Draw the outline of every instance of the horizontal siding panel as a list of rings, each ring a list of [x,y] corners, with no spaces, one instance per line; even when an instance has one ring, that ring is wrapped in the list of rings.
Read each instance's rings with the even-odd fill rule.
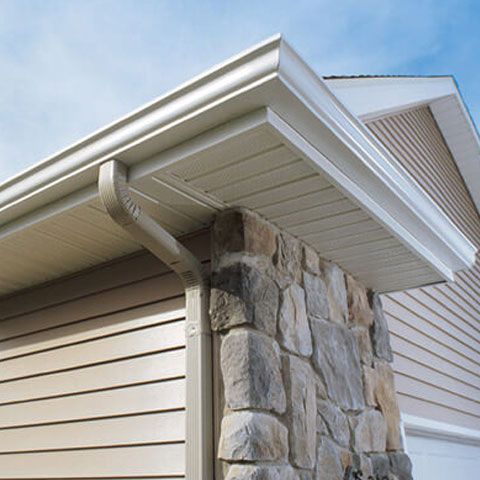
[[[154,414],[138,415],[127,417],[112,418],[75,423],[71,423],[2,430],[0,432],[0,453],[60,449],[89,448],[96,447],[181,442],[185,441],[185,411],[175,411]]]
[[[403,393],[413,392],[416,397],[427,400],[431,398],[437,403],[460,412],[475,416],[478,416],[479,407],[479,403],[472,400],[466,399],[429,384],[425,383],[418,379],[397,372],[395,378],[395,383],[398,392]]]
[[[473,328],[467,323],[465,323],[456,311],[448,308],[441,300],[432,288],[412,290],[406,294],[398,293],[391,294],[386,298],[390,297],[403,303],[406,307],[410,308],[410,300],[407,299],[411,297],[411,302],[416,302],[420,305],[422,305],[431,312],[427,317],[437,322],[437,316],[441,326],[442,325],[450,324],[452,329],[452,335],[454,331],[458,332],[459,338],[468,339],[473,340],[474,344],[480,343],[480,332]],[[415,316],[407,317],[415,322]],[[403,301],[403,294],[407,298]]]
[[[65,296],[59,282],[35,291],[25,292],[25,304],[20,295],[2,301],[7,308],[0,323],[0,478],[180,478],[184,478],[185,460],[185,302],[181,282],[154,258],[143,253],[105,266],[66,280]]]
[[[445,322],[431,311],[427,309],[406,294],[401,295],[395,295],[395,300],[387,296],[383,303],[385,310],[391,315],[417,330],[419,334],[424,335],[444,345],[458,353],[469,358],[480,366],[480,349],[478,343],[469,337],[464,335],[456,329],[452,328],[450,324]]]
[[[74,376],[70,371],[19,380],[0,384],[0,404],[16,402],[23,402],[35,399],[117,388],[126,385],[178,378],[185,374],[185,349],[180,349],[136,358],[123,360],[113,363],[98,365],[76,370]]]
[[[475,243],[480,242],[480,219],[463,179],[428,106],[422,106],[403,112],[379,118],[367,123],[368,127],[390,151],[396,159],[412,176],[436,202],[459,228]]]
[[[391,339],[392,347],[395,354],[401,355],[411,359],[422,365],[430,365],[439,370],[452,377],[457,378],[462,382],[471,385],[476,388],[480,388],[480,377],[474,372],[469,371],[464,368],[453,363],[439,354],[435,351],[430,351],[421,347],[411,339],[406,339],[398,336],[392,332]]]
[[[475,330],[480,332],[480,325],[478,321],[478,314],[476,311],[472,310],[467,301],[463,297],[458,295],[455,291],[450,288],[450,283],[439,287],[433,287],[434,295],[438,296],[440,302],[451,310],[457,313],[458,322],[464,322]]]
[[[444,406],[435,402],[436,397],[425,399],[420,399],[415,397],[415,392],[410,392],[409,394],[399,393],[398,396],[399,407],[403,413],[434,420],[444,423],[455,425],[470,429],[475,429],[480,430],[480,418],[475,415],[470,415]]]
[[[85,450],[20,454],[4,454],[0,456],[1,465],[0,478],[7,479],[19,479],[86,478],[138,476],[182,475],[184,471],[185,453],[184,444],[169,444],[163,445],[139,446]]]
[[[415,374],[415,378],[425,383],[428,383],[434,386],[439,386],[444,390],[464,398],[480,401],[480,388],[470,384],[462,382],[460,378],[449,375],[447,375],[445,371],[441,371],[437,369],[435,364],[423,365],[417,361],[397,353],[395,360],[395,371],[404,375],[411,375]]]
[[[477,264],[470,272],[459,272],[456,282],[410,290],[402,293],[393,293],[383,297],[384,308],[391,333],[394,361],[401,408],[406,413],[460,425],[469,428],[480,428],[480,277]],[[480,218],[456,164],[446,144],[429,107],[422,106],[367,122],[368,127],[387,148],[398,162],[418,183],[465,235],[476,245],[480,247]]]
[[[163,274],[168,273],[169,269],[148,252],[142,252],[133,254],[121,260],[108,263],[43,286],[9,297],[0,300],[0,319],[4,319],[43,309],[56,304],[63,303],[103,291],[114,289],[118,287]],[[202,261],[207,261],[210,255],[209,232],[204,233],[182,239],[182,243],[194,253]]]
[[[102,338],[79,344],[65,347],[29,356],[0,361],[0,382],[10,381],[14,379],[43,375],[49,373],[75,369],[132,357],[148,353],[158,352],[181,347],[185,345],[184,321],[178,321],[173,323],[163,324],[143,330],[128,332],[106,338]]]
[[[66,396],[17,404],[13,404],[0,406],[0,428],[45,424],[50,423],[67,422],[124,415],[135,415],[140,413],[153,412],[185,408],[185,379],[178,379],[149,384],[132,386],[74,396]]]
[[[180,281],[176,275],[170,273],[161,276],[139,281],[128,285],[124,285],[118,288],[90,295],[71,302],[59,304],[37,312],[28,313],[20,318],[16,317],[0,322],[0,341],[62,325],[79,321],[98,316],[111,314],[112,312],[129,309],[138,306],[181,295],[182,293]]]
[[[445,359],[449,362],[469,372],[475,376],[479,376],[480,370],[479,365],[471,361],[446,345],[439,343],[435,338],[431,338],[421,334],[421,331],[415,329],[399,321],[394,321],[389,324],[390,331],[397,336],[408,340],[426,351],[433,352],[437,355]]]
[[[84,342],[119,334],[181,319],[185,317],[184,302],[184,296],[172,299],[151,305],[133,308],[122,312],[103,316],[39,332],[15,338],[1,342],[0,361],[15,357],[30,355],[35,353]]]

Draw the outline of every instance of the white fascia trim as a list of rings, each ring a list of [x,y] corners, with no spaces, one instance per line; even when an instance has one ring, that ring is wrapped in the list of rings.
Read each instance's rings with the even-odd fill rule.
[[[375,193],[375,198],[370,198],[379,208],[390,212],[392,218],[387,221],[377,216],[392,232],[411,245],[412,238],[431,246],[430,250],[438,251],[437,257],[442,258],[447,269],[442,268],[438,271],[448,280],[454,280],[454,272],[473,266],[477,249],[443,212],[440,208],[388,151],[368,130],[361,121],[342,104],[325,84],[300,58],[289,46],[285,45],[281,52],[279,77],[284,83],[305,105],[355,156],[350,157],[349,179],[366,192]],[[392,220],[405,226],[410,238],[405,237],[393,227]],[[337,168],[342,169],[340,157],[328,159],[333,163],[337,162]],[[399,214],[406,214],[405,218],[395,219]]]
[[[447,76],[439,77],[396,77],[329,79],[325,80],[326,85],[349,110],[364,121],[370,120],[374,118],[417,106],[427,104],[433,100],[456,93],[456,87],[451,77]]]
[[[439,208],[395,161],[388,152],[368,131],[361,121],[342,104],[325,84],[279,36],[275,36],[184,85],[139,110],[13,178],[0,186],[0,224],[5,224],[43,208],[54,201],[59,209],[61,202],[75,191],[90,186],[89,179],[95,182],[98,166],[113,157],[123,160],[122,155],[128,152],[133,161],[127,162],[133,174],[148,171],[140,165],[147,158],[138,158],[135,148],[154,138],[166,136],[176,128],[184,127],[183,136],[190,143],[199,132],[194,120],[201,118],[204,131],[219,125],[231,123],[227,121],[263,107],[277,106],[295,118],[291,127],[297,130],[326,127],[336,137],[334,149],[349,150],[348,155],[332,155],[328,158],[338,175],[329,174],[337,185],[364,206],[381,222],[435,268],[447,280],[453,279],[453,272],[472,266],[475,258],[475,248],[462,234]],[[306,139],[321,152],[323,147],[315,144],[315,137]],[[171,163],[179,159],[178,155],[170,155]],[[312,126],[312,115],[321,123]],[[345,189],[346,178],[353,188]]]
[[[384,208],[385,204],[378,199],[374,199],[360,186],[351,178],[344,174],[335,164],[334,159],[328,158],[274,113],[270,112],[269,120],[271,124],[281,135],[284,141],[286,140],[290,147],[296,150],[304,159],[308,159],[310,164],[324,175],[330,182],[373,216],[395,236],[408,245],[415,252],[427,261],[441,277],[453,279],[453,271],[440,259],[433,243],[428,244],[410,233],[408,229]],[[386,190],[384,200],[391,205],[394,199],[389,197]],[[385,293],[378,287],[379,292]],[[415,229],[415,226],[411,225],[411,229]],[[370,181],[375,181],[373,176]]]
[[[480,446],[480,431],[454,425],[408,414],[402,414],[402,420],[405,431],[407,435],[420,436],[463,443]],[[408,447],[408,438],[407,440],[407,449]]]
[[[479,214],[480,214],[480,139],[476,128],[469,113],[458,89],[456,87],[456,93],[448,96],[433,100],[429,105],[431,111],[454,158]],[[459,115],[464,127],[460,134],[458,130],[458,124],[452,128],[450,117]]]
[[[40,197],[35,206],[40,206],[42,194],[56,185],[69,180],[88,170],[96,169],[102,163],[111,158],[117,157],[135,146],[217,106],[236,96],[243,94],[275,77],[277,73],[281,40],[281,36],[277,35],[219,65],[145,106],[85,138],[64,150],[27,169],[0,185],[0,224],[2,213],[15,204]],[[96,172],[91,174],[93,181],[96,176]]]
[[[327,79],[326,84],[333,92],[351,111],[365,122],[389,115],[396,114],[423,105],[429,106],[450,149],[480,214],[480,184],[478,180],[480,168],[480,137],[454,78],[450,76],[437,77],[363,78],[339,79]],[[465,126],[462,139],[458,140],[458,131],[451,132],[448,120],[448,114],[455,114],[457,109],[461,113]],[[447,103],[451,108],[447,115],[438,113],[439,107],[443,110]]]

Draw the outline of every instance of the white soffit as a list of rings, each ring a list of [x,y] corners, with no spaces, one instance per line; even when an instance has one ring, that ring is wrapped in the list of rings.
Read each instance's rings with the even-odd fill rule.
[[[475,249],[433,202],[395,163],[387,151],[343,105],[284,41],[277,36],[223,64],[10,180],[0,187],[0,292],[5,294],[90,267],[140,248],[111,222],[98,201],[96,182],[99,165],[112,157],[130,166],[129,182],[138,202],[175,235],[180,236],[207,226],[216,211],[232,206],[244,206],[251,208],[313,246],[325,257],[336,261],[371,287],[380,291],[405,289],[453,278],[454,272],[473,264]]]
[[[364,121],[391,114],[420,105],[429,105],[434,117],[457,164],[479,213],[480,211],[480,141],[479,136],[471,117],[463,101],[455,81],[452,76],[442,76],[438,77],[366,77],[336,78],[326,79],[326,83],[335,95],[356,115],[361,117]]]

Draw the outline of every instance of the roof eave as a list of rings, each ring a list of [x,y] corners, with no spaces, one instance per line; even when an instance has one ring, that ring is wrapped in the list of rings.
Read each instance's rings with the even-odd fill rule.
[[[137,168],[152,152],[144,146],[163,138],[169,139],[161,144],[164,150],[216,126],[259,108],[269,108],[269,119],[288,141],[317,169],[439,273],[446,280],[453,279],[454,272],[471,266],[475,259],[475,248],[438,207],[395,163],[388,152],[368,131],[359,119],[342,104],[325,84],[280,37],[276,36],[87,138],[8,181],[0,189],[0,235],[14,223],[17,230],[37,221],[38,212],[43,209],[51,215],[65,207],[65,202],[79,202],[96,194],[95,183],[99,164],[111,158],[118,158]]]

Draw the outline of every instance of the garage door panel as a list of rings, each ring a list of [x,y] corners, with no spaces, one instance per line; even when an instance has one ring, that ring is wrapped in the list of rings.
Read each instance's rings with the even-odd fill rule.
[[[185,458],[184,443],[174,444],[81,450],[71,451],[59,451],[23,454],[5,454],[0,456],[1,466],[0,478],[7,479],[33,478],[38,479],[69,478],[89,478],[139,476],[154,476],[183,475]]]
[[[421,480],[428,480],[477,479],[480,466],[480,445],[475,445],[418,435],[407,435],[407,446],[410,457],[412,461],[414,478]]]
[[[68,370],[132,357],[143,354],[158,352],[180,347],[185,344],[184,320],[148,328],[148,331],[144,330],[128,332],[113,336],[90,341],[85,343],[64,347],[30,356],[7,360],[0,362],[0,382],[8,380],[33,376],[57,371]]]
[[[66,396],[57,398],[0,406],[0,428],[20,426],[46,424],[46,423],[74,421],[113,416],[128,415],[139,413],[179,409],[185,407],[185,379],[165,381],[152,384],[134,386],[73,396]]]
[[[0,451],[4,452],[39,451],[57,449],[88,448],[97,447],[162,443],[183,442],[185,438],[185,410],[173,412],[137,415],[88,421],[77,423],[65,423],[53,425],[9,429],[0,431]]]
[[[185,349],[181,349],[124,360],[112,363],[97,365],[76,370],[74,375],[70,371],[19,380],[0,384],[0,405],[12,402],[23,402],[28,400],[54,396],[71,395],[77,393],[93,391],[101,389],[110,389],[125,385],[157,381],[161,379],[167,380],[184,376],[185,372]]]

